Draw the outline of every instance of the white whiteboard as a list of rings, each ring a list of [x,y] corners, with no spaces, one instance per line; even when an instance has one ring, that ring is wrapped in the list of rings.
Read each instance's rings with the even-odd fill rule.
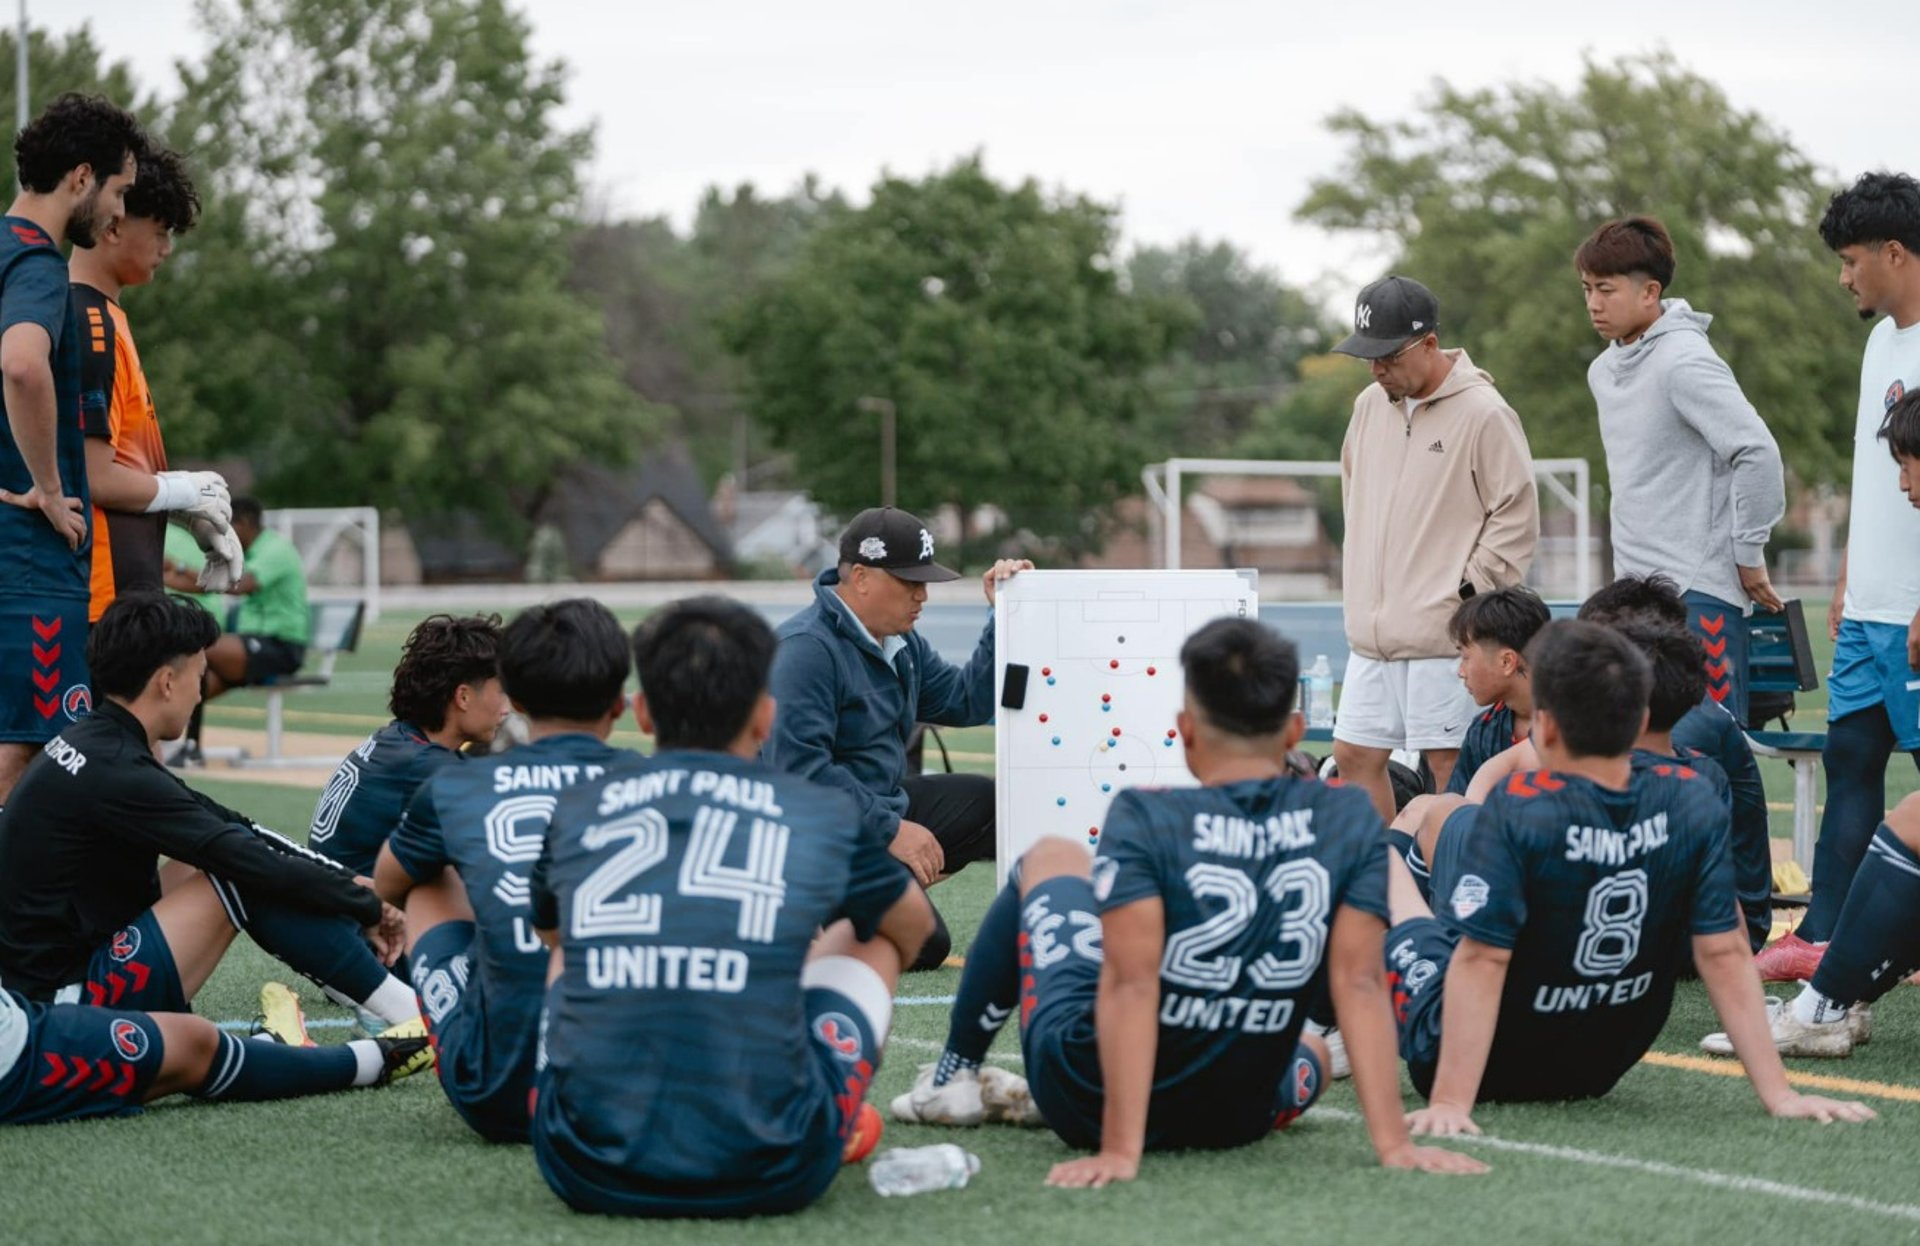
[[[1257,572],[1227,570],[1147,571],[1033,571],[1025,571],[999,586],[995,605],[996,687],[996,876],[1002,887],[1013,862],[1041,837],[1062,836],[1095,846],[1113,794],[1131,786],[1194,786],[1174,725],[1184,697],[1178,652],[1188,636],[1216,617],[1258,618]],[[1004,693],[1008,665],[1025,665],[1029,674],[1022,707],[1006,708]]]

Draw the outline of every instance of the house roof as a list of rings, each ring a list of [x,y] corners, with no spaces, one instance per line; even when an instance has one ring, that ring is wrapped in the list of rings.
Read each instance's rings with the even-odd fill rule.
[[[1314,505],[1316,500],[1313,494],[1296,479],[1288,477],[1262,476],[1208,478],[1198,490],[1227,507],[1292,505],[1307,506]]]
[[[559,529],[574,567],[592,567],[610,542],[653,501],[659,500],[713,552],[716,562],[725,565],[732,561],[732,540],[713,513],[707,490],[684,444],[671,443],[646,453],[638,464],[623,468],[611,468],[585,461],[566,468],[538,519]]]

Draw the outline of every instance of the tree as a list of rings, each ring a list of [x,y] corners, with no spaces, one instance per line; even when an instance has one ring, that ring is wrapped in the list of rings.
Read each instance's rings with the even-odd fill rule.
[[[1464,93],[1441,83],[1417,120],[1379,123],[1349,110],[1328,123],[1350,146],[1339,174],[1317,182],[1298,215],[1330,229],[1381,234],[1399,249],[1393,268],[1425,281],[1441,299],[1443,333],[1493,374],[1525,423],[1536,455],[1584,455],[1605,470],[1585,368],[1602,346],[1587,323],[1570,255],[1593,227],[1611,216],[1646,213],[1659,216],[1674,235],[1679,269],[1670,293],[1715,316],[1711,338],[1774,433],[1794,474],[1808,482],[1841,478],[1849,461],[1859,338],[1833,281],[1834,263],[1813,229],[1828,189],[1816,167],[1761,115],[1735,109],[1718,88],[1662,54],[1589,64],[1572,92],[1537,83]]]
[[[1144,246],[1133,252],[1126,269],[1133,293],[1161,298],[1188,308],[1187,330],[1176,337],[1172,356],[1153,371],[1152,384],[1172,409],[1172,432],[1182,453],[1208,453],[1247,434],[1254,411],[1284,394],[1297,380],[1301,360],[1325,350],[1335,338],[1325,317],[1302,292],[1284,284],[1275,273],[1256,264],[1230,243],[1189,238],[1172,247]]]
[[[814,232],[790,270],[750,299],[731,326],[730,341],[749,364],[748,398],[755,417],[796,457],[796,475],[828,506],[846,514],[879,500],[879,420],[861,400],[878,399],[897,410],[899,502],[917,510],[953,503],[964,518],[985,502],[1001,508],[1016,526],[1079,548],[1098,539],[1094,514],[1133,483],[1145,458],[1156,406],[1143,378],[1163,357],[1180,311],[1163,300],[1127,295],[1115,275],[1116,211],[1079,196],[1046,194],[1031,181],[1007,188],[990,179],[977,155],[920,181],[883,177],[865,208],[837,215]]]
[[[70,91],[103,95],[140,116],[152,111],[152,99],[142,95],[126,61],[103,62],[101,50],[88,23],[83,25],[63,35],[40,29],[30,29],[28,40],[29,117],[35,115],[59,95]],[[11,114],[16,96],[18,43],[16,30],[10,26],[0,31],[0,100]],[[17,132],[17,123],[8,127]]]
[[[152,353],[207,443],[251,450],[277,502],[369,501],[421,514],[473,510],[501,533],[517,532],[568,463],[628,461],[651,424],[650,412],[621,380],[593,306],[567,286],[580,165],[591,152],[591,133],[558,129],[552,116],[562,100],[562,68],[531,59],[526,21],[497,0],[205,0],[200,11],[214,38],[205,66],[183,70],[183,95],[167,131],[199,159],[214,212],[169,286]]]

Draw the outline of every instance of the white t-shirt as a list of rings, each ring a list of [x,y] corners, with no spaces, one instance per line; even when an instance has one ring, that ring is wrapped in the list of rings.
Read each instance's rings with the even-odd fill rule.
[[[1890,316],[1874,326],[1864,352],[1854,449],[1847,552],[1847,588],[1843,610],[1845,619],[1908,626],[1920,608],[1920,510],[1911,506],[1898,484],[1898,468],[1879,432],[1888,409],[1905,394],[1920,389],[1920,322],[1898,330]]]

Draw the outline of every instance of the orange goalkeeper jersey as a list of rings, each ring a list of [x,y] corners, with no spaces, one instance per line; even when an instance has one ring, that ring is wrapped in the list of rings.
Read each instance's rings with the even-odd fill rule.
[[[143,472],[158,473],[168,467],[165,449],[152,398],[123,309],[115,300],[88,285],[73,283],[71,296],[82,337],[81,406],[83,425],[87,436],[109,438],[117,462]],[[119,592],[162,588],[166,513],[146,514],[108,510],[95,506],[89,618],[96,621]]]

